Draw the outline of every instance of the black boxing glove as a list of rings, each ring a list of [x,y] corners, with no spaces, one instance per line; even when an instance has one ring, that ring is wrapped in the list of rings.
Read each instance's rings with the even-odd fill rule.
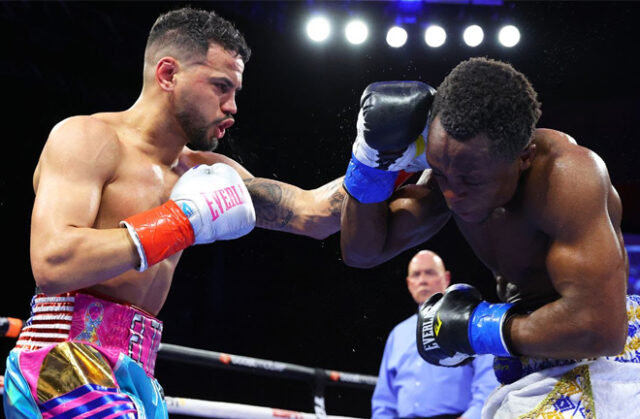
[[[360,202],[365,203],[381,202],[387,199],[393,191],[396,178],[401,170],[414,171],[425,170],[428,166],[424,155],[426,136],[426,124],[430,108],[436,92],[434,88],[424,83],[416,81],[391,81],[373,83],[366,87],[361,97],[361,104],[357,124],[357,136],[353,146],[351,159],[345,176],[344,185],[349,194]]]
[[[482,300],[481,295],[477,289],[467,284],[454,284],[446,289],[444,293],[436,293],[421,305],[418,312],[417,335],[417,345],[420,356],[428,362],[435,365],[452,367],[464,364],[472,360],[475,354],[492,354],[502,356],[514,356],[509,348],[508,337],[503,329],[507,321],[515,312],[513,304],[508,303],[492,304]]]

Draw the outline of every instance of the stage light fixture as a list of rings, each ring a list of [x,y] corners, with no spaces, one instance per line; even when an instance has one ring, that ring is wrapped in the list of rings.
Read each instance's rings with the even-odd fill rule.
[[[352,44],[357,45],[363,43],[367,39],[368,35],[368,30],[367,26],[363,21],[359,20],[352,20],[346,25],[345,30],[345,35],[347,40]]]
[[[386,40],[389,46],[396,48],[402,47],[406,42],[408,38],[407,32],[404,28],[397,26],[392,26],[388,31],[386,36]]]
[[[445,29],[438,25],[431,25],[425,30],[424,37],[426,44],[432,48],[436,48],[441,46],[445,43],[447,35]]]
[[[466,44],[471,47],[475,47],[481,44],[484,38],[484,33],[481,27],[477,25],[470,25],[464,30],[463,34],[463,38]]]
[[[331,30],[331,26],[329,21],[325,18],[321,16],[316,16],[309,20],[306,26],[306,32],[310,39],[316,42],[320,42],[325,41],[329,37]]]
[[[519,43],[520,39],[520,32],[516,26],[510,25],[506,25],[499,30],[498,39],[501,44],[506,47],[512,47]]]

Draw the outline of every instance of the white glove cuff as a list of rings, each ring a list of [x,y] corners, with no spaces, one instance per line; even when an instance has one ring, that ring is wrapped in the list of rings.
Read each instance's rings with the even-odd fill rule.
[[[121,227],[126,227],[127,230],[135,246],[139,256],[140,260],[140,265],[135,268],[138,272],[143,272],[148,268],[148,264],[145,252],[141,242],[137,233],[133,226],[125,221],[121,221],[120,224]]]

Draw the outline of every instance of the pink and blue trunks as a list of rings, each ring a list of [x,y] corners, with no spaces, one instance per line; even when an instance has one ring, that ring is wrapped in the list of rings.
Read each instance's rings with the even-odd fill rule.
[[[4,410],[8,419],[21,418],[82,418],[140,418],[155,419],[168,417],[162,389],[153,376],[155,361],[162,334],[162,323],[144,311],[132,306],[121,304],[81,293],[70,293],[51,297],[40,294],[33,297],[31,316],[20,334],[16,347],[9,354],[5,376]]]

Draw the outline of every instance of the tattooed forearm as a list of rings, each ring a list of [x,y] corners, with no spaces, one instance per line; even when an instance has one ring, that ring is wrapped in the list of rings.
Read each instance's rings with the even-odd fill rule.
[[[274,180],[259,178],[246,178],[244,181],[251,196],[256,212],[256,226],[263,228],[291,232],[297,234],[301,234],[316,238],[324,238],[338,231],[340,227],[340,214],[345,192],[342,186],[342,177],[313,190],[304,190],[292,185]]]
[[[283,188],[279,182],[267,179],[257,178],[246,178],[244,181],[251,196],[256,213],[256,224],[258,227],[281,230],[286,228],[294,216],[293,210],[293,205],[294,193],[287,188]]]
[[[332,217],[340,217],[342,205],[345,196],[345,192],[342,186],[343,182],[343,177],[341,177],[322,186],[323,187],[318,188],[318,192],[322,195],[328,195],[327,199],[328,201],[328,210]]]
[[[345,195],[344,192],[336,191],[331,196],[329,200],[330,205],[329,210],[333,217],[341,217],[341,210]]]

